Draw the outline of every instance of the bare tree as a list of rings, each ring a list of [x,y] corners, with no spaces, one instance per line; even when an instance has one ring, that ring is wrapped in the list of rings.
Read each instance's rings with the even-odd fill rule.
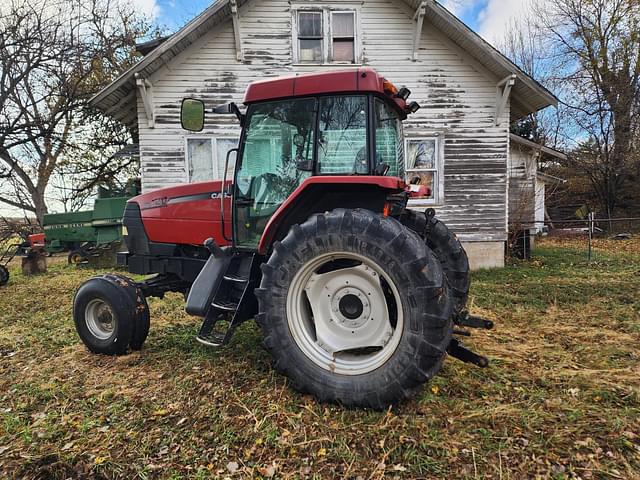
[[[588,176],[604,212],[610,217],[621,202],[622,191],[630,182],[634,173],[639,171],[637,149],[640,118],[640,2],[636,0],[549,0],[536,14],[541,26],[549,35],[552,57],[555,62],[556,81],[564,86],[561,91],[566,114],[563,120],[565,130],[571,130],[580,140],[579,145],[569,157],[571,166]]]
[[[35,214],[40,222],[47,211],[47,197],[52,176],[64,166],[68,171],[93,169],[107,160],[116,149],[130,141],[130,133],[119,126],[104,120],[99,124],[95,114],[87,106],[89,98],[136,61],[135,52],[136,39],[150,32],[149,23],[124,3],[113,0],[87,0],[80,2],[37,0],[13,0],[12,4],[0,6],[0,202]]]

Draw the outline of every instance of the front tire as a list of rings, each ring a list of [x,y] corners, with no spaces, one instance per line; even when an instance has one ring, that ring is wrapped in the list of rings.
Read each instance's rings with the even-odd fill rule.
[[[76,329],[81,339],[88,349],[94,353],[109,355],[121,355],[126,353],[129,348],[136,350],[141,349],[149,330],[149,310],[144,296],[135,282],[121,275],[113,274],[107,274],[102,276],[94,277],[83,283],[75,294],[73,315]]]
[[[451,313],[452,309],[447,283],[438,260],[421,239],[394,219],[365,210],[340,210],[314,215],[300,225],[294,225],[281,243],[275,245],[273,254],[263,268],[262,282],[256,293],[259,299],[258,323],[263,331],[265,345],[274,358],[276,369],[291,379],[294,389],[314,395],[319,401],[335,402],[348,406],[381,409],[404,400],[439,371],[452,333]]]

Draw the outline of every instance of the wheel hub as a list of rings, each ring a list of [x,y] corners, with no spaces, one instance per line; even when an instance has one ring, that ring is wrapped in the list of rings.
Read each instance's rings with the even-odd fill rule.
[[[331,302],[334,314],[338,321],[344,326],[351,328],[358,328],[364,325],[368,321],[371,316],[371,311],[370,304],[366,299],[367,294],[356,288],[343,288],[334,296]]]
[[[331,355],[342,352],[374,347],[383,348],[393,333],[389,318],[389,313],[378,273],[368,265],[362,264],[354,267],[344,268],[324,273],[312,273],[306,282],[305,289],[313,315],[317,345]]]
[[[87,327],[94,336],[102,340],[108,339],[113,333],[115,326],[115,320],[113,312],[110,306],[105,302],[99,299],[95,299],[88,303],[85,312],[85,319]]]

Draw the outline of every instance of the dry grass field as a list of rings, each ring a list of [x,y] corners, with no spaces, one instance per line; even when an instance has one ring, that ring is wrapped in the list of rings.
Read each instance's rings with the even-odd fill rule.
[[[440,375],[415,400],[384,412],[353,410],[320,404],[289,389],[286,380],[271,370],[269,355],[261,348],[259,331],[252,322],[242,326],[230,346],[217,350],[207,349],[194,341],[198,320],[184,314],[182,299],[176,295],[150,302],[153,328],[142,352],[118,358],[93,356],[80,344],[71,320],[72,297],[77,285],[100,270],[70,267],[59,260],[51,263],[48,274],[26,279],[13,264],[10,284],[0,288],[0,477],[28,479],[109,478],[363,478],[391,478],[520,479],[529,478],[640,479],[640,238],[626,241],[596,240],[594,263],[586,265],[585,241],[546,240],[541,243],[532,262],[513,264],[502,270],[476,272],[473,281],[471,311],[495,320],[496,330],[476,333],[467,343],[493,359],[489,368],[482,370],[448,358]]]

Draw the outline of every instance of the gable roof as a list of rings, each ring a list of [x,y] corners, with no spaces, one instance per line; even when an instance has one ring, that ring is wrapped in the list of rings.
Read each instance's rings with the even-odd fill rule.
[[[91,99],[91,104],[107,114],[128,125],[135,126],[137,109],[135,93],[137,76],[148,77],[184,50],[212,28],[227,19],[231,14],[230,0],[215,0],[211,5],[169,38],[160,43],[143,58]],[[511,96],[511,111],[512,119],[518,119],[551,105],[557,105],[557,98],[539,83],[533,79],[441,5],[434,0],[402,0],[415,10],[424,2],[428,20],[462,49],[470,54],[499,79],[515,74],[516,80]],[[238,8],[250,0],[237,0]]]

